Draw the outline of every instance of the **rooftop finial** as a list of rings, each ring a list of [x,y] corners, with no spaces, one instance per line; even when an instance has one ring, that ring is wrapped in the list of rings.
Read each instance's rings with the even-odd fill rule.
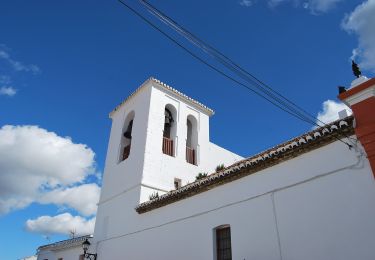
[[[354,62],[354,60],[352,60],[352,70],[354,75],[358,78],[360,77],[362,73],[361,72],[359,68],[357,63]]]

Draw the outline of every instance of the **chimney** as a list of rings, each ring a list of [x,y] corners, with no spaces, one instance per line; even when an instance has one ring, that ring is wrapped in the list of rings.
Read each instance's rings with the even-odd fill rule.
[[[345,92],[340,93],[338,97],[341,100],[352,109],[356,124],[355,129],[355,133],[358,139],[361,143],[364,148],[371,166],[375,178],[375,78],[369,79],[363,76],[360,76],[352,82],[351,87]]]

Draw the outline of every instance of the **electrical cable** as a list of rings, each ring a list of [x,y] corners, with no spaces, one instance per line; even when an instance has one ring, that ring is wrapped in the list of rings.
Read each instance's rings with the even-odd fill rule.
[[[244,69],[222,53],[199,38],[179,24],[171,18],[146,1],[144,0],[139,0],[140,3],[146,7],[146,9],[150,12],[160,20],[169,26],[180,34],[188,40],[197,46],[208,54],[212,57],[217,59],[219,62],[250,83],[254,85],[264,93],[272,98],[292,112],[297,114],[301,117],[306,118],[305,122],[307,121],[314,126],[321,127],[328,125],[318,118],[317,118],[277,91],[273,89],[265,83]],[[343,133],[344,136],[347,137],[352,144],[355,145],[348,136]],[[270,93],[269,91],[273,92],[274,94]],[[317,123],[319,121],[321,125]],[[276,94],[277,96],[273,95]]]
[[[121,0],[117,0],[145,22],[153,28],[162,34],[193,57],[204,64],[228,79],[249,90],[261,97],[285,112],[307,123],[322,127],[315,122],[289,106],[285,105],[286,104],[273,96],[268,94],[270,93],[262,91],[264,94],[261,93],[247,85],[244,84],[207,62],[184,46],[175,39],[158,27],[136,10]],[[244,71],[249,75],[254,78],[259,82],[262,82],[256,78],[246,71],[234,63],[238,68]],[[340,139],[334,136],[337,140],[347,145],[351,149],[352,145],[351,145]],[[288,99],[282,96],[285,100],[289,100]],[[228,66],[233,68],[233,65]],[[275,94],[279,92],[274,91]],[[351,138],[346,136],[349,140]],[[138,1],[146,2],[142,0]],[[269,98],[271,96],[273,100]],[[221,55],[225,57],[222,53]],[[224,59],[219,59],[222,61]],[[269,86],[268,88],[272,90]],[[295,105],[297,108],[299,106]],[[327,124],[321,122],[325,125]],[[268,97],[264,96],[267,95]]]
[[[249,83],[252,83],[263,92],[267,95],[269,95],[278,102],[285,106],[289,109],[310,121],[313,125],[321,127],[316,122],[318,121],[324,125],[326,124],[305,110],[294,102],[287,98],[247,71],[237,64],[231,59],[218,50],[207,43],[186,29],[184,27],[152,5],[145,0],[138,0],[150,12],[156,17],[176,31],[181,35],[191,42],[196,45],[204,51],[209,54],[214,58],[218,59],[221,63],[229,68],[238,75],[248,81]],[[276,96],[269,92],[270,91],[277,95]],[[249,82],[248,78],[249,76],[251,80]],[[243,74],[245,74],[247,77],[244,77]],[[258,84],[254,83],[255,80]],[[302,111],[305,115],[301,114]],[[239,69],[240,75],[238,72]],[[280,100],[283,99],[284,101]],[[287,103],[283,102],[286,101]]]
[[[300,112],[292,107],[293,106],[309,116],[313,119],[312,124],[314,124],[317,119],[312,115],[284,96],[261,81],[260,80],[237,64],[231,59],[226,56],[218,50],[208,44],[187,30],[182,26],[152,5],[144,0],[139,0],[153,15],[176,31],[188,40],[216,59],[225,66],[230,69],[239,76],[253,84],[264,93],[270,96],[274,99],[281,103],[289,109],[307,119],[311,120]],[[284,100],[290,104],[285,103],[283,100]],[[277,96],[273,95],[276,94]]]
[[[321,120],[305,110],[294,102],[284,96],[279,92],[275,90],[252,74],[247,71],[224,54],[201,39],[183,27],[170,17],[145,0],[138,0],[152,14],[188,40],[224,65],[239,76],[244,79],[270,97],[290,111],[296,114],[310,122],[314,126],[323,127],[328,125]],[[343,133],[345,137],[347,137],[352,144],[355,145],[351,140],[352,139]],[[319,121],[321,125],[317,123]]]
[[[201,58],[185,47],[172,37],[153,24],[153,23],[143,16],[133,8],[128,5],[121,0],[117,0],[130,10],[145,22],[165,36],[167,38],[184,50],[193,57],[204,64],[220,74],[230,80],[251,91],[270,102],[271,103],[284,111],[297,118],[308,123],[310,123],[299,117],[286,110],[271,100],[260,93],[239,81],[228,75],[222,71],[218,69]]]

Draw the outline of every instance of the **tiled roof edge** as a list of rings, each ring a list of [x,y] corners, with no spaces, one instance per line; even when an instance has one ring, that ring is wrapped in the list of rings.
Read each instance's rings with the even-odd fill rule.
[[[213,115],[214,111],[208,107],[194,99],[179,91],[167,84],[153,77],[151,77],[144,82],[134,91],[117,106],[109,114],[109,118],[116,111],[124,104],[129,100],[140,90],[149,82],[152,81],[158,84],[167,90],[172,92],[173,93],[189,102],[194,104],[198,106],[202,109],[206,111],[209,115]]]
[[[91,238],[94,236],[92,235],[84,235],[86,236],[82,236],[70,239],[59,241],[49,244],[38,247],[38,251],[48,249],[56,250],[68,247],[75,245],[80,244],[87,238]]]
[[[155,199],[141,203],[134,209],[140,214],[175,202],[195,195],[224,184],[255,173],[262,170],[298,156],[302,154],[326,145],[335,141],[339,138],[342,138],[354,134],[353,117],[349,117],[335,121],[323,127],[311,131],[248,158],[235,163],[219,172],[211,174],[204,178],[162,195]]]

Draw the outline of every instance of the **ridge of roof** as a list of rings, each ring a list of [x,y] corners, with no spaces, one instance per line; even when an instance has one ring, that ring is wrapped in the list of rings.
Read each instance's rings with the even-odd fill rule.
[[[213,115],[214,111],[210,108],[206,106],[198,101],[190,97],[174,88],[167,84],[153,77],[150,77],[145,81],[134,91],[118,105],[109,113],[109,118],[115,112],[124,104],[129,100],[137,93],[148,83],[151,81],[158,84],[160,86],[166,90],[171,92],[192,104],[196,105],[207,112],[209,115]]]
[[[46,249],[52,249],[56,250],[66,248],[71,246],[80,245],[85,239],[94,237],[92,236],[94,235],[84,235],[86,236],[82,236],[64,240],[55,242],[50,244],[43,245],[38,247],[38,251]]]
[[[195,195],[211,189],[217,186],[225,184],[257,172],[298,156],[302,154],[326,145],[335,141],[340,137],[345,137],[354,133],[353,121],[355,117],[349,116],[303,134],[271,148],[245,159],[239,161],[226,168],[221,171],[211,174],[206,177],[184,186],[176,190],[173,190],[154,199],[139,204],[135,209],[139,214],[161,207]]]

